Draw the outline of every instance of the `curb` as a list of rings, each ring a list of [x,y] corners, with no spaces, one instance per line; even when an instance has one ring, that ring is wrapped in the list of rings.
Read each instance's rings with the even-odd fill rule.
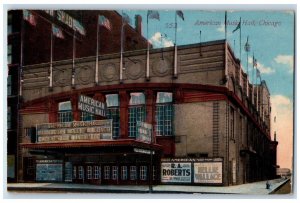
[[[289,181],[291,180],[289,179],[291,178],[287,179],[281,183],[278,187],[274,188],[272,191],[271,190],[269,194],[273,194],[277,191]]]
[[[26,187],[7,187],[7,191],[12,192],[74,192],[79,193],[77,192],[96,193],[141,193],[141,194],[145,193],[149,193],[149,191],[133,190],[125,190],[107,189],[93,189],[75,188],[53,188],[55,187],[50,188],[34,187],[30,188]]]

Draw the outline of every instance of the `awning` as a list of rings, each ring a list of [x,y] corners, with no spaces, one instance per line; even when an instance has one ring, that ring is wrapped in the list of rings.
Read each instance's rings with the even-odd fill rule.
[[[22,143],[19,145],[23,148],[32,149],[52,149],[73,148],[79,148],[100,147],[111,147],[122,146],[135,147],[139,147],[145,149],[162,150],[162,146],[157,144],[154,144],[150,145],[150,144],[134,140],[135,139],[120,139],[120,140],[94,141],[70,142],[40,143]]]

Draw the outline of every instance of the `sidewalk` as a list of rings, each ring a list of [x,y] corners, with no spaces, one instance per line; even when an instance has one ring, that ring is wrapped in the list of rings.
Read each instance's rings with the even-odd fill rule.
[[[11,183],[7,185],[8,192],[12,192],[21,191],[26,192],[30,191],[59,192],[78,192],[101,193],[149,193],[149,185],[100,185],[78,184],[53,183]],[[240,185],[223,187],[221,186],[197,186],[175,185],[161,185],[153,186],[153,193],[191,193],[214,194],[236,194],[259,195],[266,195],[271,193],[276,190],[290,179],[275,179],[269,181],[270,185],[270,189],[266,189],[266,181],[262,181],[258,182]]]

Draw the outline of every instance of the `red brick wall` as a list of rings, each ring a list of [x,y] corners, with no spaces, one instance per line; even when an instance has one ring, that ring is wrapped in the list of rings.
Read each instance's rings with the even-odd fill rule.
[[[81,21],[86,31],[86,35],[84,36],[77,34],[79,39],[76,42],[76,58],[91,56],[95,56],[96,51],[97,27],[97,19],[98,15],[103,15],[110,20],[112,27],[111,32],[102,26],[100,26],[100,31],[99,35],[100,39],[99,48],[99,54],[117,53],[120,52],[121,27],[122,19],[116,11],[79,11],[81,18],[78,20]],[[50,62],[51,28],[50,16],[42,11],[32,11],[36,17],[36,26],[32,26],[28,22],[24,22],[24,65]],[[53,60],[64,60],[72,58],[73,50],[73,32],[69,27],[63,24],[60,24],[65,31],[63,32],[65,39],[61,39],[53,37]],[[147,41],[133,28],[128,25],[124,27],[124,51],[136,49],[143,49],[147,47]],[[59,24],[58,20],[56,23]]]

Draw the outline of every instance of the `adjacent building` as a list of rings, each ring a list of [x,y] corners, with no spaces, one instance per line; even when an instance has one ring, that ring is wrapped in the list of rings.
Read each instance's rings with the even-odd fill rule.
[[[82,35],[82,47],[76,57],[54,58],[52,63],[48,60],[25,64],[22,68],[23,78],[21,86],[22,100],[19,112],[19,127],[20,131],[18,143],[19,150],[17,168],[18,181],[51,182],[69,182],[99,184],[185,184],[208,185],[232,185],[274,178],[276,174],[276,160],[277,142],[270,137],[270,94],[265,81],[255,84],[249,83],[249,76],[242,70],[241,65],[226,40],[221,40],[160,49],[151,49],[147,52],[147,43],[139,30],[127,27],[134,33],[125,38],[136,36],[137,42],[141,47],[130,47],[130,38],[128,46],[120,57],[120,51],[100,52],[96,58],[93,53],[95,49],[94,43],[85,43],[85,35]],[[89,23],[83,17],[82,24],[86,29],[86,35],[96,29],[98,12],[95,12],[94,21]],[[120,25],[110,16],[119,15],[115,12],[102,12],[112,23],[112,27]],[[72,39],[65,42],[65,47],[72,46]],[[107,39],[102,46],[108,46],[112,41]],[[113,30],[107,29],[108,34],[114,36]],[[138,15],[136,19],[139,25],[141,19]],[[50,88],[50,79],[54,82]]]

